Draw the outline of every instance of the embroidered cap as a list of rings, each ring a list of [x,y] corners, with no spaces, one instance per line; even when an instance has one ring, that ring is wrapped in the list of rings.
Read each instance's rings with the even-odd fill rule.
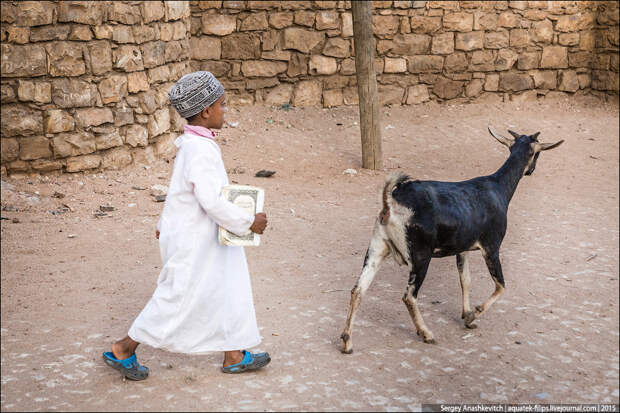
[[[169,99],[171,104],[183,118],[189,118],[211,105],[220,97],[224,94],[224,88],[211,72],[204,71],[198,71],[186,75],[180,78],[172,88],[169,93]]]

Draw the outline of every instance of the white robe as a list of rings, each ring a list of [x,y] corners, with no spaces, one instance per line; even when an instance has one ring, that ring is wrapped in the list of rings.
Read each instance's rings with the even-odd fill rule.
[[[240,234],[248,230],[254,220],[253,216],[220,196],[221,189],[228,181],[220,149],[213,139],[185,133],[175,140],[175,145],[179,147],[163,211],[157,227],[160,231],[159,245],[163,264],[154,294],[129,329],[128,335],[135,341],[174,352],[197,354],[214,351],[240,350],[258,345],[261,340],[257,326],[249,274],[243,247],[221,246],[217,238],[218,224],[234,233]]]

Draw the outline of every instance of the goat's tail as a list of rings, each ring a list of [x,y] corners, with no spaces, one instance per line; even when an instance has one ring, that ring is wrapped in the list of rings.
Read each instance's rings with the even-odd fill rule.
[[[386,180],[383,189],[382,198],[382,202],[383,206],[382,210],[380,214],[380,222],[382,225],[386,225],[388,221],[390,214],[390,207],[389,207],[392,196],[392,193],[396,186],[410,179],[408,175],[400,172],[391,174]]]

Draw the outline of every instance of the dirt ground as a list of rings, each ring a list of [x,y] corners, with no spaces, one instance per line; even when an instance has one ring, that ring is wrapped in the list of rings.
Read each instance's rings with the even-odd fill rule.
[[[154,231],[162,206],[150,194],[152,185],[167,185],[173,160],[118,171],[58,176],[2,178],[1,339],[1,411],[46,410],[79,411],[300,411],[411,411],[426,403],[456,402],[543,403],[619,403],[619,264],[619,147],[618,106],[584,98],[577,102],[558,101],[518,104],[423,105],[382,109],[384,171],[362,170],[357,108],[277,110],[258,106],[229,111],[228,120],[236,126],[223,128],[218,137],[231,182],[264,187],[269,226],[259,247],[246,248],[263,343],[255,350],[270,351],[272,363],[255,374],[225,375],[219,371],[223,355],[188,356],[140,346],[138,359],[152,370],[145,382],[127,382],[101,361],[101,353],[122,336],[154,291],[161,263]],[[561,147],[541,154],[534,175],[522,179],[509,209],[508,229],[501,252],[507,291],[472,331],[465,329],[460,318],[461,294],[454,258],[433,259],[420,296],[422,314],[439,344],[422,343],[401,299],[409,275],[390,258],[384,263],[362,303],[353,331],[354,354],[340,354],[339,343],[352,287],[358,277],[380,202],[379,191],[387,174],[400,169],[419,179],[458,181],[495,172],[509,153],[486,132],[488,123],[504,134],[507,127],[526,134],[541,131],[540,141],[566,140]],[[487,298],[495,288],[479,253],[471,254],[472,306]],[[277,171],[270,179],[253,177],[261,168]],[[104,216],[95,216],[101,205],[115,207]],[[352,167],[358,174],[342,173]]]

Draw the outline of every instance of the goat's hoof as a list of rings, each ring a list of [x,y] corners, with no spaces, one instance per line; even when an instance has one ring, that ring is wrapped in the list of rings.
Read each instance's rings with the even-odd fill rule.
[[[348,349],[347,349],[343,347],[342,347],[340,351],[344,354],[351,354],[353,353],[353,349],[352,348]]]
[[[482,314],[484,310],[482,306],[480,305],[479,305],[475,307],[475,315],[478,316]]]
[[[431,344],[437,344],[437,342],[434,338],[430,337],[432,338],[424,338],[424,343]]]
[[[475,314],[473,312],[469,311],[469,312],[464,313],[462,317],[464,319],[464,323],[467,328],[476,328],[476,326],[472,324],[476,318]]]
[[[465,324],[465,327],[468,329],[476,329],[478,326],[475,324]]]
[[[353,352],[351,340],[349,334],[343,333],[340,338],[342,339],[341,347],[340,351],[345,354],[350,354]]]

